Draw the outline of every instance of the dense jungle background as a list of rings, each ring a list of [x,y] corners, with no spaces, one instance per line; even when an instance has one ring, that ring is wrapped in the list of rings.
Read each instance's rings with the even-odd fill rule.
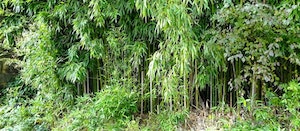
[[[7,130],[148,130],[300,130],[300,2],[296,0],[0,0],[0,129]]]

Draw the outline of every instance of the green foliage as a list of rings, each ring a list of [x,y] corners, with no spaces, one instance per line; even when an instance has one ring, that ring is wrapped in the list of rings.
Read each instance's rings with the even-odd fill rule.
[[[187,113],[195,104],[197,109],[205,102],[200,95],[200,90],[209,89],[204,97],[209,98],[210,107],[222,103],[229,103],[232,107],[237,99],[244,104],[238,104],[237,109],[243,108],[255,122],[250,122],[242,125],[249,130],[259,128],[259,124],[269,125],[261,128],[275,129],[283,127],[289,129],[298,128],[298,105],[292,105],[299,99],[292,100],[291,96],[298,95],[298,85],[292,84],[284,89],[285,94],[279,97],[286,101],[281,101],[275,92],[280,85],[293,79],[299,79],[300,56],[299,51],[300,32],[299,3],[295,0],[278,2],[277,0],[261,1],[250,0],[248,4],[242,0],[238,1],[226,0],[157,0],[153,1],[139,0],[51,0],[44,1],[29,0],[1,0],[0,5],[0,55],[9,54],[11,64],[16,65],[20,72],[20,79],[13,85],[2,89],[7,94],[0,112],[0,128],[26,130],[49,130],[53,129],[82,130],[93,130],[126,129],[143,129],[138,127],[141,121],[132,117],[139,113],[151,113],[147,126],[152,130],[175,130],[177,124],[184,120]],[[256,110],[248,98],[253,97],[270,98],[269,108],[260,104]],[[269,112],[276,112],[277,110],[289,112],[276,119],[277,114],[266,116]],[[291,122],[286,117],[288,115],[293,121],[288,125],[278,124],[277,120],[283,123]]]
[[[177,128],[180,123],[183,123],[187,115],[187,111],[181,111],[171,112],[167,110],[163,112],[157,116],[157,121],[159,122],[159,126],[158,126],[160,130],[173,130],[177,129]],[[154,125],[156,125],[155,123]]]
[[[125,87],[120,87],[120,85],[114,85],[112,86],[106,87],[103,91],[96,93],[94,97],[86,95],[82,97],[78,97],[75,105],[70,113],[66,116],[64,118],[61,123],[57,126],[55,130],[65,129],[68,130],[112,130],[121,129],[126,126],[126,121],[132,119],[132,115],[137,112],[137,98],[136,94]]]
[[[28,109],[27,110],[25,106],[20,106],[9,105],[5,106],[2,106],[0,110],[1,110],[0,115],[1,115],[0,120],[1,120],[0,124],[0,128],[2,129],[9,130],[32,130],[34,126],[34,121],[32,115]]]
[[[165,110],[157,114],[150,114],[148,119],[146,120],[142,126],[144,130],[175,130],[179,128],[184,122],[184,121],[187,117],[188,112],[186,111],[173,111]]]
[[[285,92],[280,99],[281,99],[281,104],[282,104],[284,109],[285,109],[286,114],[283,115],[289,117],[287,118],[282,118],[284,119],[282,120],[287,122],[285,126],[290,129],[300,130],[300,119],[299,121],[300,114],[300,110],[299,112],[300,106],[300,102],[299,104],[300,98],[300,86],[298,82],[294,81],[291,81],[288,86],[284,87],[284,92]]]
[[[241,119],[238,119],[236,123],[229,130],[242,130],[240,129],[247,130],[300,130],[299,116],[300,118],[299,103],[300,98],[299,96],[300,90],[300,85],[297,81],[292,81],[287,85],[283,85],[284,92],[282,96],[277,95],[272,92],[267,92],[267,104],[265,105],[261,102],[257,101],[257,106],[250,110],[246,109],[248,107],[246,102],[241,102],[245,108],[244,112]]]
[[[262,4],[246,4],[242,6],[225,7],[220,10],[216,15],[212,17],[213,22],[216,23],[216,28],[209,32],[213,35],[208,42],[212,45],[221,46],[220,48],[224,50],[224,56],[228,62],[241,61],[243,64],[241,77],[237,76],[235,81],[246,82],[250,84],[254,81],[261,80],[267,83],[279,84],[281,76],[275,71],[279,69],[279,66],[288,66],[283,64],[285,60],[291,63],[299,66],[299,55],[297,52],[298,48],[297,44],[300,39],[299,34],[299,25],[296,20],[291,20],[291,13],[297,10],[298,5],[289,6],[285,6],[282,8],[277,9],[271,6]],[[283,12],[285,13],[278,13]]]
[[[15,82],[10,83],[9,86],[11,88],[7,88],[7,89],[2,91],[3,95],[2,98],[6,98],[1,101],[4,105],[1,104],[0,113],[0,128],[6,130],[30,130],[34,128],[35,123],[33,114],[31,113],[29,108],[28,107],[30,103],[30,100],[35,97],[36,90],[30,87],[24,85],[24,84],[20,79],[16,79]]]

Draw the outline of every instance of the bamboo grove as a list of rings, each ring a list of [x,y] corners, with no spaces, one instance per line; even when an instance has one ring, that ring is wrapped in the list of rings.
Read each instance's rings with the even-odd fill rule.
[[[49,108],[62,108],[67,104],[74,103],[74,98],[88,94],[92,96],[114,84],[138,94],[138,108],[140,114],[159,113],[165,110],[178,111],[207,108],[215,106],[227,104],[231,107],[239,108],[237,102],[242,98],[250,99],[253,104],[255,100],[264,100],[266,91],[272,91],[278,94],[282,93],[281,85],[292,80],[299,80],[300,52],[300,6],[297,0],[280,1],[276,0],[251,1],[237,0],[131,0],[1,0],[0,5],[0,39],[2,51],[14,52],[7,61],[19,70],[20,78],[25,85],[32,87],[35,95],[34,100],[42,100],[46,108],[35,110],[43,110],[47,112]],[[57,116],[40,115],[54,119],[59,116],[57,111]]]

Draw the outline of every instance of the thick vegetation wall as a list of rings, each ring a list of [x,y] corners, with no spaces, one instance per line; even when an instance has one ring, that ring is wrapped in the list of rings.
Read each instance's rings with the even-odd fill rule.
[[[268,94],[272,93],[279,97],[288,92],[283,85],[293,80],[296,84],[299,80],[300,53],[300,6],[297,0],[278,1],[274,0],[253,1],[235,0],[217,1],[197,0],[158,0],[154,1],[136,0],[51,0],[44,1],[36,0],[1,0],[0,5],[0,34],[1,52],[5,58],[6,62],[14,66],[18,70],[19,74],[15,81],[1,91],[6,96],[1,98],[1,117],[0,128],[41,129],[53,129],[66,128],[70,130],[100,130],[107,128],[114,128],[119,129],[139,125],[134,120],[134,116],[146,114],[158,114],[154,121],[167,116],[167,122],[158,124],[167,129],[173,129],[177,122],[184,120],[184,116],[191,110],[211,107],[228,105],[239,110],[244,110],[241,101],[250,101],[250,106],[255,107],[257,100],[265,102],[269,99]],[[17,114],[15,119],[10,118],[12,114]],[[29,118],[25,121],[19,121],[24,118]],[[5,55],[9,51],[10,57]],[[168,111],[173,115],[168,116]]]

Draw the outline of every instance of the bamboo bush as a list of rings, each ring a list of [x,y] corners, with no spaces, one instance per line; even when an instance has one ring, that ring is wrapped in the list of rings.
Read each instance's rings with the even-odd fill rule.
[[[251,105],[255,107],[255,100],[265,100],[266,91],[270,90],[279,94],[283,92],[280,85],[294,79],[298,80],[299,58],[299,4],[296,0],[279,2],[275,0],[259,1],[236,1],[176,0],[158,0],[154,1],[138,0],[117,0],[113,1],[105,0],[50,0],[46,1],[24,0],[13,1],[3,0],[0,4],[0,40],[3,50],[13,52],[14,56],[11,62],[17,65],[20,71],[21,83],[36,91],[36,95],[30,102],[34,117],[35,125],[42,125],[48,129],[55,125],[54,121],[62,118],[61,112],[67,112],[68,105],[73,106],[77,99],[87,95],[97,98],[98,92],[105,92],[107,88],[117,86],[136,93],[136,106],[141,114],[163,114],[167,111],[182,112],[227,104],[231,107],[241,108],[237,101],[244,99],[251,99]],[[38,109],[45,103],[45,108]]]

